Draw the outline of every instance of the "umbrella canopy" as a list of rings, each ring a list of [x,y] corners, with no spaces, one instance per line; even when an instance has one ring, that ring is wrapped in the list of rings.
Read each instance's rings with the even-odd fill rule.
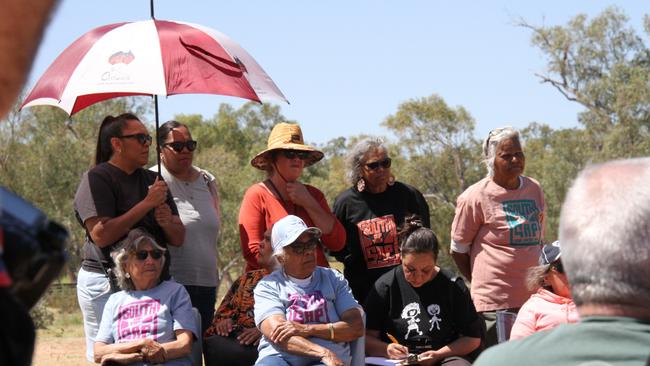
[[[71,115],[95,103],[115,97],[139,95],[168,95],[192,93],[215,94],[240,97],[260,102],[272,100],[287,102],[286,98],[258,63],[239,45],[220,32],[200,25],[176,21],[152,20],[112,24],[99,27],[83,35],[68,47],[44,73],[22,104],[21,108],[37,105],[49,105],[61,108]]]

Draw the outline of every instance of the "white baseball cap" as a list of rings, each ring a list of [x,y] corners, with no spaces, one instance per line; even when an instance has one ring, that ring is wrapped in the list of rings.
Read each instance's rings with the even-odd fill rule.
[[[322,233],[320,229],[316,227],[308,227],[301,218],[293,215],[289,215],[279,220],[273,225],[271,239],[272,245],[274,252],[295,242],[305,231],[319,239]]]

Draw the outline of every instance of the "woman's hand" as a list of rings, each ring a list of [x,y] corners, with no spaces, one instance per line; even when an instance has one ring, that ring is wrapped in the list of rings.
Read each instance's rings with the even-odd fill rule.
[[[154,211],[155,220],[162,228],[172,223],[172,212],[170,207],[166,203],[162,203],[162,204],[156,207]]]
[[[215,326],[216,332],[216,333],[221,336],[225,337],[229,335],[232,331],[234,327],[232,319],[228,318],[220,320]]]
[[[144,360],[150,363],[156,364],[157,363],[164,363],[167,359],[165,350],[161,344],[155,341],[149,341],[151,342],[146,342],[140,351],[143,356]]]
[[[407,357],[409,352],[407,347],[397,343],[389,343],[386,348],[387,354],[389,359],[403,359]]]
[[[240,344],[249,345],[257,345],[262,334],[260,330],[255,327],[250,328],[244,328],[240,335],[237,338]]]
[[[290,321],[282,320],[273,330],[271,334],[271,341],[276,344],[286,341],[293,336],[302,336],[306,337],[309,336],[305,331],[304,333],[306,327],[304,325]]]
[[[439,360],[440,356],[435,352],[437,351],[430,350],[432,351],[427,351],[420,354],[418,355],[419,359],[430,357],[430,358],[419,362],[420,365],[427,366],[432,366],[436,364]]]
[[[321,360],[325,366],[344,366],[345,364],[335,353],[329,350],[327,350],[325,356],[322,357]]]
[[[149,188],[147,195],[143,201],[152,209],[157,207],[166,202],[168,188],[165,182],[160,180],[157,176],[155,181]]]
[[[286,189],[289,197],[292,202],[299,206],[306,207],[317,203],[313,197],[309,192],[306,187],[306,186],[299,182],[287,182],[286,185]]]
[[[122,353],[116,352],[118,353],[111,353],[104,355],[101,359],[101,365],[110,365],[115,363],[122,364],[128,364],[140,361],[142,361],[142,356],[138,353]]]

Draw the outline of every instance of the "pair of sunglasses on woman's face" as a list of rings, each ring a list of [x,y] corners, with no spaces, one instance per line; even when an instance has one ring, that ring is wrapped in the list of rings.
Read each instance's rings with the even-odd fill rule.
[[[558,261],[552,264],[552,267],[555,268],[556,271],[561,274],[564,274],[564,270],[563,267],[562,262]]]
[[[135,256],[137,260],[142,261],[146,260],[148,256],[152,256],[150,257],[155,260],[159,260],[162,257],[163,253],[161,250],[153,249],[155,250],[139,250],[135,252]]]
[[[152,142],[152,138],[149,134],[141,133],[135,133],[137,134],[133,134],[118,136],[117,137],[122,139],[125,138],[129,138],[136,139],[141,145],[145,145],[147,143],[151,144],[150,143]]]
[[[370,163],[366,163],[365,166],[368,170],[372,171],[377,170],[380,166],[385,169],[387,169],[391,167],[392,162],[391,158],[385,158],[385,159],[378,161],[377,161]]]
[[[302,160],[307,160],[309,157],[309,152],[296,150],[288,150],[284,149],[286,150],[281,150],[282,155],[287,159],[290,160],[297,158],[301,159]]]
[[[314,238],[304,242],[296,241],[293,243],[289,245],[295,254],[302,255],[305,251],[309,250],[313,250],[318,244],[319,240]]]
[[[179,153],[185,148],[187,148],[187,150],[191,152],[195,150],[197,146],[197,141],[193,140],[189,140],[185,141],[176,141],[168,143],[164,143],[162,147],[170,147],[175,151]]]

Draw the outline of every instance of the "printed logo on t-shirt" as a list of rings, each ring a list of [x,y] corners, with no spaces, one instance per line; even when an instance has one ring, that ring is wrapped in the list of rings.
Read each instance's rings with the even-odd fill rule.
[[[510,241],[510,245],[515,246],[524,246],[539,245],[541,237],[541,212],[538,208],[534,200],[514,200],[502,202],[503,208],[509,229]]]
[[[298,293],[294,294],[289,294],[289,300],[291,304],[287,309],[287,320],[304,324],[309,323],[330,323],[327,307],[327,301],[320,291],[315,291],[308,294],[302,294]]]
[[[402,319],[406,320],[407,324],[407,329],[405,334],[404,339],[407,340],[411,337],[416,336],[421,336],[423,333],[419,328],[420,317],[419,316],[421,311],[419,303],[413,302],[406,305],[403,309],[401,315]]]
[[[397,236],[396,223],[392,214],[384,216],[362,221],[357,224],[361,246],[368,269],[394,266],[400,263],[400,257]]]
[[[148,337],[157,340],[158,320],[158,313],[160,309],[160,301],[156,299],[147,299],[129,303],[125,305],[120,305],[118,309],[117,330],[118,340],[122,342],[124,341],[140,339]]]

